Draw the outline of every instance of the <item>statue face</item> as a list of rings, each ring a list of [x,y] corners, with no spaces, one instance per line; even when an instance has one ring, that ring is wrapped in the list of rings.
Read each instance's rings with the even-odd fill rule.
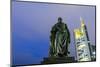
[[[62,18],[59,17],[58,20],[58,22],[62,23],[60,22],[62,22]]]

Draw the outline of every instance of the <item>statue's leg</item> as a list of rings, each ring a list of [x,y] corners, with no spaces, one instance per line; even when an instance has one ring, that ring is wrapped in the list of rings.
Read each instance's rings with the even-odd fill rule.
[[[62,45],[61,41],[62,37],[61,39],[61,34],[59,33],[57,33],[57,54],[59,57],[62,53]]]
[[[63,56],[67,56],[67,52],[66,43],[67,39],[66,41],[66,34],[64,32],[62,35],[62,52]]]

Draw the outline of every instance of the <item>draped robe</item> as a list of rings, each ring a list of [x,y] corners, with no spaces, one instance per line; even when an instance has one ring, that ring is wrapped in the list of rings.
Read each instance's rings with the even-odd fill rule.
[[[58,56],[59,57],[68,56],[68,46],[70,42],[70,34],[66,24],[65,25],[62,21],[61,23],[58,23],[53,26],[51,31],[50,42],[50,48],[49,55],[52,56]]]

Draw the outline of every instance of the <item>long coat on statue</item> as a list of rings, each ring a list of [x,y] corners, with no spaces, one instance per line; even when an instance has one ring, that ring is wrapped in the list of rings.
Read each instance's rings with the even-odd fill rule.
[[[49,55],[52,56],[61,57],[68,56],[69,51],[68,50],[68,46],[70,42],[70,35],[67,25],[62,22],[55,24],[52,28],[50,38],[50,48]]]

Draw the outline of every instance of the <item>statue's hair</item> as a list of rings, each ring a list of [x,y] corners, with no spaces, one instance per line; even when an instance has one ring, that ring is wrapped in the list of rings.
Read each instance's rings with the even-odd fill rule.
[[[62,18],[60,17],[58,17],[58,20],[62,20]]]

